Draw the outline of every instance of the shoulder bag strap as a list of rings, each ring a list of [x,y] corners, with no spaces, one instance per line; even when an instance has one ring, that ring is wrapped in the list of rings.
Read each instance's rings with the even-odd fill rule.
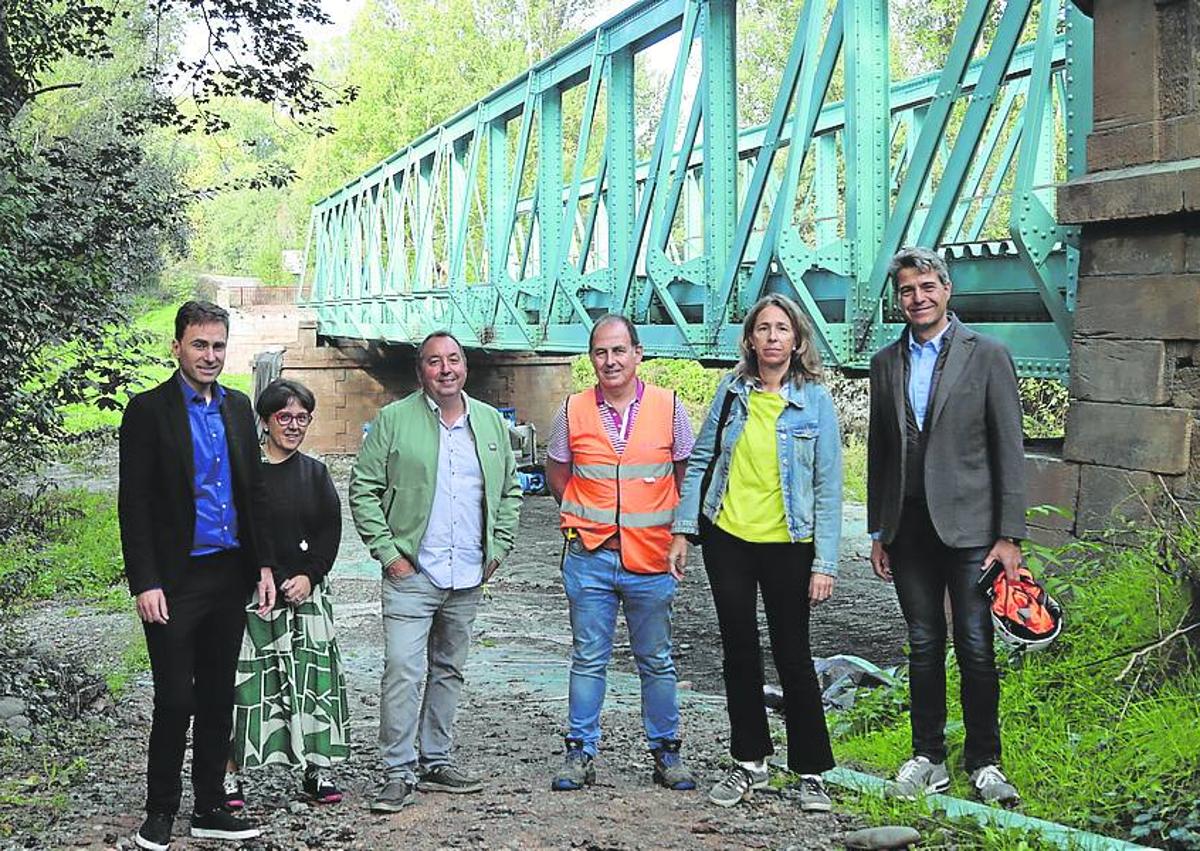
[[[700,508],[701,512],[716,466],[721,454],[723,433],[735,395],[733,389],[727,389],[720,412],[715,437],[713,456],[710,461],[702,479],[700,491]]]

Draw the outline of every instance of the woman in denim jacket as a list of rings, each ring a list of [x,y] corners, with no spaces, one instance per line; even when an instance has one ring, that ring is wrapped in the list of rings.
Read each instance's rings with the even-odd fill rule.
[[[821,364],[808,321],[794,301],[775,293],[759,300],[746,316],[740,344],[740,363],[721,381],[690,458],[672,531],[671,564],[681,569],[687,554],[687,535],[702,535],[702,553],[717,612],[724,654],[724,674],[734,767],[708,792],[710,802],[732,807],[769,783],[766,759],[773,751],[763,694],[762,663],[756,612],[758,591],[761,587],[774,663],[780,677],[785,703],[789,770],[800,775],[799,798],[803,810],[828,811],[832,805],[819,775],[834,766],[809,639],[810,607],[829,598],[836,576],[842,517],[841,435],[830,394],[821,383]]]

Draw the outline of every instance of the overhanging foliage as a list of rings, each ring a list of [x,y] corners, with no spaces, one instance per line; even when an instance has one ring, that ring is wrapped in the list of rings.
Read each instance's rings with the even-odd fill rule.
[[[169,139],[176,132],[215,132],[227,126],[217,105],[223,98],[246,98],[269,104],[300,126],[324,133],[318,117],[329,105],[354,93],[330,91],[314,78],[298,24],[328,22],[317,0],[153,0],[130,4],[86,0],[0,0],[0,321],[6,331],[0,337],[0,486],[11,484],[59,436],[62,404],[83,401],[114,408],[137,365],[124,315],[131,294],[155,284],[165,252],[184,250],[187,206],[196,196],[181,183],[182,164],[169,151]],[[203,48],[197,57],[178,53],[179,36],[188,21],[202,33]],[[247,185],[285,182],[289,175],[278,171],[244,180]]]

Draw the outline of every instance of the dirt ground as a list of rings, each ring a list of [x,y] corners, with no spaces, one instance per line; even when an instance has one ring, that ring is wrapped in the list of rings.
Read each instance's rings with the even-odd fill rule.
[[[788,791],[759,793],[752,802],[727,811],[707,804],[703,794],[727,764],[728,732],[721,689],[719,640],[706,579],[696,551],[678,599],[674,620],[686,756],[701,784],[698,792],[672,792],[653,786],[641,731],[637,680],[622,626],[610,675],[597,786],[578,793],[551,793],[548,780],[561,759],[570,637],[566,602],[557,576],[561,547],[555,503],[547,497],[526,499],[517,548],[489,587],[479,616],[456,733],[456,761],[488,779],[484,793],[465,796],[426,794],[402,813],[379,817],[363,809],[380,776],[376,747],[382,648],[378,569],[357,539],[347,515],[343,549],[333,577],[339,635],[351,698],[353,756],[336,774],[347,795],[344,803],[319,809],[302,802],[296,777],[278,768],[249,774],[249,815],[263,821],[264,837],[244,844],[246,849],[338,848],[548,848],[626,849],[831,848],[855,825],[846,815],[802,815]],[[152,691],[148,672],[132,681],[125,696],[98,722],[100,734],[82,738],[76,754],[87,759],[87,773],[65,792],[70,798],[62,816],[46,829],[9,838],[10,847],[61,848],[128,848],[142,815],[144,764]],[[862,507],[847,506],[841,575],[833,599],[814,615],[813,638],[817,654],[852,653],[883,665],[899,660],[903,629],[893,591],[870,576]],[[76,605],[67,619],[62,605],[43,605],[26,613],[17,627],[41,650],[84,661],[96,671],[110,668],[140,633],[132,614]],[[231,848],[179,837],[172,848]],[[344,493],[345,463],[330,462]],[[113,487],[110,477],[90,478],[92,487]],[[176,834],[186,833],[186,819],[176,821]],[[184,812],[191,805],[185,781]]]

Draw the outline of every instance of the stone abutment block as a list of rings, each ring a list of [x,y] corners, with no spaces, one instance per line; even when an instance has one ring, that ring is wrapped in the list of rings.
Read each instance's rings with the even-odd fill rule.
[[[1193,416],[1191,411],[1173,408],[1074,401],[1070,405],[1067,416],[1064,456],[1069,461],[1180,476],[1189,470]]]
[[[1080,278],[1075,321],[1076,337],[1106,337],[1149,340],[1200,340],[1200,274],[1128,275]]]
[[[1040,536],[1036,530],[1072,531],[1074,527],[1080,480],[1079,466],[1065,461],[1061,457],[1031,452],[1027,452],[1025,459],[1027,505],[1034,510],[1028,517],[1032,538],[1040,541],[1044,536]]]
[[[1070,379],[1071,393],[1079,400],[1151,405],[1162,405],[1168,401],[1166,344],[1161,341],[1121,341],[1081,338],[1076,340],[1072,350]]]

